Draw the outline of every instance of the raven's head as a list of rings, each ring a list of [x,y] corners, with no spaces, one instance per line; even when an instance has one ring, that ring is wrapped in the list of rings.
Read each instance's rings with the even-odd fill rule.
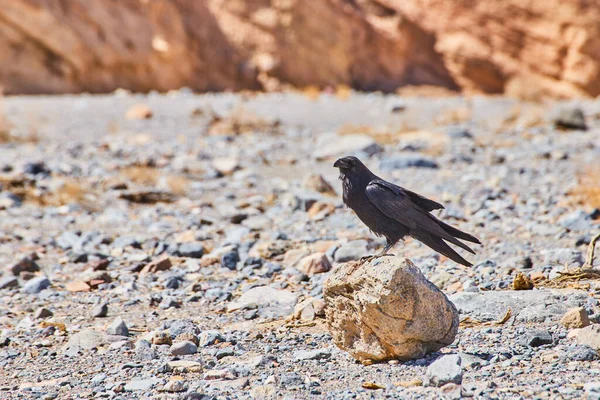
[[[365,165],[356,157],[352,156],[347,156],[339,159],[332,165],[340,170],[340,178],[346,175],[354,175],[362,172],[369,171]]]

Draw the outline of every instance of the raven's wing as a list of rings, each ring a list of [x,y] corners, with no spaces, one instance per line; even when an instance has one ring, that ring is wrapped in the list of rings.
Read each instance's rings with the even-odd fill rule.
[[[427,209],[421,207],[419,204],[412,200],[411,196],[402,188],[382,180],[377,179],[370,182],[366,189],[366,194],[371,203],[375,205],[382,213],[408,227],[411,231],[411,235],[431,247],[435,250],[445,255],[449,250],[458,256],[453,250],[439,239],[443,239],[464,249],[474,254],[474,251],[466,245],[458,240],[441,226],[439,220],[429,213]],[[442,248],[444,244],[447,248]]]
[[[404,188],[383,180],[380,179],[372,181],[386,188],[399,195],[403,194],[406,196],[414,203],[424,210],[428,211],[428,212],[440,209],[444,209],[443,205],[411,191]]]

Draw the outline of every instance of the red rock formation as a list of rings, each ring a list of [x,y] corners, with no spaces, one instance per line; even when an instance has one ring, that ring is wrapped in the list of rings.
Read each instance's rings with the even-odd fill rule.
[[[108,92],[120,87],[137,91],[166,90],[187,86],[199,91],[233,89],[276,89],[286,85],[298,86],[347,84],[358,89],[393,90],[402,85],[428,84],[461,89],[467,92],[506,93],[523,97],[600,95],[600,0],[211,0],[101,0],[87,1],[65,0],[0,0],[0,83],[6,93]]]
[[[581,95],[598,96],[600,91],[600,0],[480,0],[377,0],[381,3],[402,13],[436,35],[437,41],[435,47],[444,57],[445,65],[462,88],[471,91],[490,93],[505,92],[526,97],[531,94],[571,97]]]
[[[215,90],[249,88],[258,88],[253,74],[244,75],[240,66],[242,62],[219,29],[213,16],[202,1],[186,0],[129,0],[109,1],[105,0],[83,1],[59,0],[0,0],[0,83],[6,93],[34,93],[105,92],[121,87],[136,91],[165,90],[188,86],[198,90]]]

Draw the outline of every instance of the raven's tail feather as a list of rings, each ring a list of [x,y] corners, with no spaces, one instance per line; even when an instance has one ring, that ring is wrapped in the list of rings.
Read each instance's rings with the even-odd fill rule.
[[[432,234],[426,232],[420,231],[415,232],[411,232],[411,236],[416,239],[420,241],[432,249],[441,254],[458,263],[468,267],[471,267],[473,264],[467,261],[454,250],[441,238]]]
[[[444,221],[437,220],[439,226],[454,237],[474,243],[478,244],[482,243],[475,237],[469,234],[451,226],[443,222]]]

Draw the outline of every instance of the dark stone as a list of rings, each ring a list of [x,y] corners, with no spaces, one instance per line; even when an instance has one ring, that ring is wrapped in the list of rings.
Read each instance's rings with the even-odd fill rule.
[[[546,330],[535,330],[527,333],[524,338],[524,345],[532,347],[539,347],[543,345],[552,344],[553,340],[551,334]]]
[[[556,127],[560,129],[587,130],[587,124],[586,126],[585,116],[582,110],[576,107],[577,108],[565,108],[560,111],[554,122]]]
[[[36,294],[49,287],[50,287],[51,283],[49,279],[43,276],[39,276],[41,277],[34,278],[30,280],[24,285],[23,290],[24,292],[32,294]]]
[[[25,174],[34,175],[49,175],[50,173],[50,169],[48,168],[44,162],[35,162],[31,163],[28,163],[24,165],[24,167],[23,171]]]
[[[195,258],[201,258],[204,253],[204,248],[201,242],[192,242],[190,243],[185,243],[181,244],[178,248],[178,252],[180,256],[184,257]]]
[[[181,278],[179,277],[169,277],[166,281],[165,286],[166,288],[171,289],[178,289],[180,286],[181,282]]]
[[[106,303],[102,303],[93,308],[91,313],[92,317],[97,318],[102,318],[107,316],[108,312],[108,306]]]
[[[222,256],[221,261],[222,266],[230,270],[235,270],[238,262],[240,261],[240,258],[238,252],[234,250],[227,253]]]
[[[231,347],[227,347],[222,349],[221,349],[215,354],[216,358],[220,360],[221,359],[228,356],[232,356],[234,355],[234,351]]]
[[[19,276],[21,272],[36,272],[40,271],[39,265],[30,257],[25,257],[10,267],[10,272],[15,276]]]
[[[0,290],[2,289],[15,288],[19,286],[18,278],[14,277],[8,276],[1,279],[0,280]]]

